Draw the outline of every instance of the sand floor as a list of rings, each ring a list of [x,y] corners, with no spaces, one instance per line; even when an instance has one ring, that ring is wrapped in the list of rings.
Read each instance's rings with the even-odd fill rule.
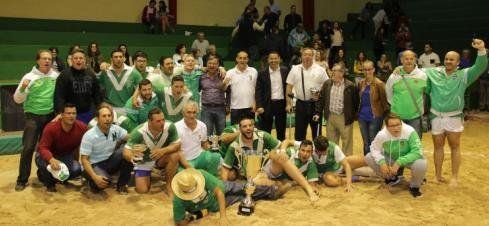
[[[354,192],[346,194],[342,188],[320,188],[321,199],[315,208],[310,205],[304,192],[296,186],[281,199],[276,201],[259,201],[253,216],[237,216],[237,204],[227,209],[227,216],[232,225],[355,225],[489,225],[489,181],[486,177],[489,164],[489,146],[488,142],[489,124],[489,114],[480,114],[484,117],[467,121],[465,125],[466,129],[462,137],[462,150],[461,185],[455,189],[449,188],[447,184],[437,184],[433,183],[434,171],[432,152],[433,148],[430,134],[425,134],[423,140],[425,155],[429,161],[427,177],[428,183],[422,187],[423,197],[414,200],[408,192],[406,183],[392,191],[379,187],[380,183],[356,183]],[[173,225],[171,203],[161,190],[161,183],[156,183],[149,194],[143,195],[136,194],[132,187],[128,196],[119,196],[114,189],[108,189],[106,200],[99,200],[86,195],[86,189],[74,186],[57,185],[58,193],[48,194],[35,177],[35,165],[28,186],[23,192],[14,192],[19,155],[0,156],[0,225],[166,225]],[[218,225],[219,214],[212,215],[196,222],[192,225]],[[361,140],[357,123],[354,132],[354,154],[361,154]],[[447,146],[445,154],[444,174],[445,178],[450,178],[450,154]],[[405,171],[408,179],[410,170]]]

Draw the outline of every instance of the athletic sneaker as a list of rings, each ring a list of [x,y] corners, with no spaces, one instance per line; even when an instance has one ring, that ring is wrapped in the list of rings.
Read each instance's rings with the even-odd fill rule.
[[[402,178],[398,176],[394,176],[394,177],[387,179],[385,179],[385,184],[390,186],[394,186],[400,183]]]
[[[411,195],[415,198],[421,197],[422,195],[422,194],[419,189],[418,187],[409,187],[409,191]]]

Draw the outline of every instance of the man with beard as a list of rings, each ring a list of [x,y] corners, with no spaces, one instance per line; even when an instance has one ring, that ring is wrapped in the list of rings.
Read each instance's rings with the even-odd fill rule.
[[[111,53],[111,57],[112,63],[108,70],[104,71],[101,75],[99,79],[100,84],[105,91],[105,101],[113,106],[117,113],[124,113],[124,106],[127,100],[131,98],[137,86],[142,79],[141,74],[134,68],[124,64],[125,59],[124,54],[121,50],[113,50]]]
[[[56,112],[60,113],[64,111],[63,107],[65,103],[70,103],[75,104],[77,112],[77,119],[87,124],[93,117],[93,111],[102,101],[102,96],[100,92],[100,88],[95,75],[92,70],[86,70],[86,57],[85,52],[81,49],[77,49],[72,52],[72,66],[62,71],[56,81],[55,97],[54,101],[55,103]]]
[[[141,107],[137,108],[133,107],[132,99],[126,100],[125,108],[127,119],[121,121],[120,126],[127,130],[130,133],[134,128],[143,123],[147,120],[148,114],[151,109],[158,107],[159,103],[159,99],[153,91],[151,82],[147,79],[143,79],[139,84],[138,89],[139,93],[137,99],[138,105]]]

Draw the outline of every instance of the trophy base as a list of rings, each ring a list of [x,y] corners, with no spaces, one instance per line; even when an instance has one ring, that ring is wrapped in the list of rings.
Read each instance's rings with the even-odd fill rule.
[[[238,213],[239,215],[250,216],[254,211],[254,206],[248,206],[241,204],[240,204],[238,209]]]

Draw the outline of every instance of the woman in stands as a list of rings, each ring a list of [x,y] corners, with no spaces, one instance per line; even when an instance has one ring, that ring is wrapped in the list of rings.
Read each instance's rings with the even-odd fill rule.
[[[173,55],[173,60],[175,65],[181,65],[183,58],[186,53],[186,45],[181,43],[179,45],[178,43],[175,49],[175,53]]]
[[[118,49],[122,51],[124,55],[125,58],[125,62],[124,63],[129,66],[133,66],[133,60],[130,54],[129,53],[128,49],[126,44],[120,44],[118,47]]]
[[[52,67],[55,71],[59,73],[60,72],[63,70],[64,70],[65,66],[63,62],[59,56],[59,54],[58,56],[59,51],[57,47],[52,47],[48,49],[51,51],[52,57]]]
[[[103,58],[100,52],[100,50],[98,44],[94,42],[93,42],[89,44],[87,50],[87,59],[86,63],[87,65],[87,69],[91,70],[96,74],[100,73],[101,69],[101,65],[103,62]]]
[[[378,74],[378,78],[385,83],[392,72],[393,71],[392,64],[388,59],[386,54],[384,52],[382,55],[381,53],[380,59],[381,60],[377,61]]]
[[[358,52],[357,56],[354,62],[354,66],[353,70],[355,77],[355,84],[359,85],[359,82],[365,78],[364,63],[367,59],[367,58],[364,52],[363,51],[359,51],[361,52]]]
[[[160,0],[159,2],[158,9],[158,16],[160,17],[161,21],[161,25],[162,33],[165,34],[167,30],[171,30],[170,24],[169,21],[169,17],[171,17],[168,13],[168,8],[164,0]]]

